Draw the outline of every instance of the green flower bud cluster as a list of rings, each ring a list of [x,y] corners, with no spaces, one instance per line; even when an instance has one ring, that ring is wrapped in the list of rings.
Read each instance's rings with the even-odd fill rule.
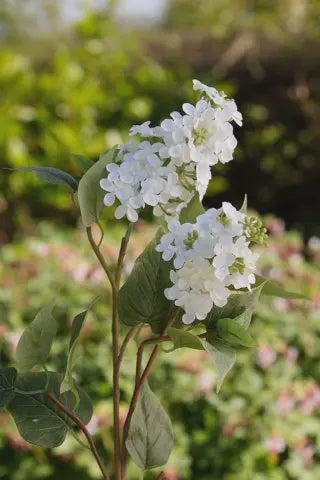
[[[187,237],[184,241],[185,246],[188,248],[192,248],[195,241],[198,239],[199,235],[197,231],[195,230],[193,231],[188,233]]]
[[[240,257],[236,258],[232,265],[229,268],[230,275],[231,274],[238,273],[243,274],[245,269],[245,264],[244,259],[243,257]]]
[[[268,237],[267,230],[263,225],[262,221],[257,217],[253,216],[249,217],[247,216],[244,222],[243,226],[245,235],[247,238],[249,240],[260,245],[265,245]]]

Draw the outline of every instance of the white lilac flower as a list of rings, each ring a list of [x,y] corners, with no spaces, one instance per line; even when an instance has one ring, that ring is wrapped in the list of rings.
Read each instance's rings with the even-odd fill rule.
[[[237,109],[235,101],[232,99],[227,99],[224,92],[220,92],[214,88],[206,85],[195,79],[193,81],[193,88],[195,91],[199,91],[203,92],[218,106],[224,109],[226,115],[229,120],[233,120],[240,126],[242,126],[242,119],[243,121],[242,115]]]
[[[214,305],[221,307],[225,305],[231,292],[229,287],[250,289],[255,282],[255,272],[258,255],[250,249],[250,242],[244,232],[247,216],[241,212],[235,209],[230,203],[224,202],[220,209],[213,208],[198,216],[195,222],[182,224],[177,220],[171,220],[168,224],[168,232],[163,235],[156,247],[157,251],[162,253],[162,258],[166,261],[173,261],[173,268],[170,274],[172,286],[165,290],[166,297],[184,309],[183,322],[188,323],[205,318]]]
[[[153,130],[150,126],[151,121],[147,121],[140,125],[133,125],[130,130],[130,135],[134,135],[138,134],[142,136],[143,137],[148,137],[153,136]]]
[[[237,144],[236,138],[234,137],[231,122],[236,121],[240,126],[242,117],[237,110],[235,102],[226,98],[215,89],[205,86],[198,81],[194,81],[194,89],[203,91],[207,97],[202,99],[194,105],[186,103],[182,106],[184,114],[173,112],[170,119],[165,119],[160,126],[153,129],[153,134],[163,141],[166,147],[166,151],[174,163],[179,166],[192,163],[195,165],[196,179],[196,187],[202,199],[204,195],[211,177],[211,167],[219,162],[226,163],[232,160],[234,150]]]
[[[224,306],[227,302],[228,297],[231,292],[215,277],[213,268],[209,261],[205,259],[196,261],[188,260],[180,270],[172,271],[170,275],[173,286],[165,290],[165,294],[167,298],[174,301],[176,305],[182,307],[184,312],[182,319],[184,323],[188,324],[192,323],[195,319],[200,320],[204,320],[214,305]]]
[[[162,252],[163,260],[168,261],[174,257],[173,265],[177,269],[181,268],[187,260],[198,258],[208,258],[212,257],[214,250],[214,241],[212,237],[207,235],[196,225],[189,223],[182,224],[177,220],[172,220],[168,222],[168,232],[161,237],[160,242],[156,247],[157,252]]]
[[[226,279],[227,285],[232,285],[235,289],[246,288],[250,290],[251,285],[255,283],[255,277],[254,273],[256,269],[256,265],[259,255],[253,252],[249,247],[249,243],[244,236],[237,238],[234,244],[232,250],[232,254],[234,255],[234,259],[233,263],[229,266],[229,274]]]
[[[241,115],[237,110],[235,102],[228,99],[214,88],[206,86],[195,80],[193,89],[202,91],[204,97],[193,106],[187,103],[183,105],[182,113],[172,112],[169,118],[162,121],[160,126],[150,127],[150,121],[131,127],[130,134],[147,139],[139,143],[129,142],[121,147],[116,162],[107,166],[108,177],[99,184],[107,192],[104,199],[106,205],[111,205],[117,200],[120,204],[116,210],[116,217],[120,218],[125,215],[132,221],[138,220],[138,211],[146,205],[151,205],[156,216],[164,215],[168,219],[172,217],[178,218],[180,213],[198,191],[201,199],[204,195],[211,177],[211,167],[218,162],[225,163],[231,161],[237,142],[233,134],[232,120],[241,125]]]
[[[134,145],[130,143],[122,147],[117,158],[118,163],[111,163],[106,166],[108,176],[100,181],[101,188],[107,192],[104,198],[104,203],[109,206],[117,199],[120,203],[116,210],[116,218],[121,218],[126,215],[130,221],[138,221],[138,211],[146,205],[153,206],[155,215],[178,216],[180,212],[192,198],[194,194],[192,174],[188,170],[184,173],[178,174],[174,165],[162,158],[159,153],[163,146],[160,142],[152,143],[144,141]]]

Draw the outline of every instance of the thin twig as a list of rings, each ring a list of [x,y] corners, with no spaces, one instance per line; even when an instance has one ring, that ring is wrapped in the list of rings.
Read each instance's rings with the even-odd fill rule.
[[[120,371],[118,363],[119,349],[119,328],[117,310],[117,291],[115,287],[112,291],[112,339],[113,361],[113,409],[114,443],[114,458],[115,480],[120,480],[120,384],[119,386],[120,378]]]
[[[46,390],[45,394],[48,399],[60,410],[64,413],[76,424],[77,424],[85,436],[87,440],[91,450],[100,469],[103,475],[103,480],[111,480],[108,474],[106,471],[93,440],[89,432],[86,427],[73,411],[70,410]]]
[[[133,327],[131,328],[130,328],[125,337],[119,351],[118,360],[118,367],[120,368],[121,363],[123,359],[125,351],[130,340],[135,337],[138,332],[139,328],[137,327]]]
[[[115,279],[118,275],[118,272],[114,277],[109,268],[98,246],[93,239],[91,226],[86,229],[89,242],[108,278],[111,286],[112,294],[112,344],[113,366],[113,413],[114,435],[114,462],[115,480],[120,480],[120,414],[119,409],[120,399],[119,376],[119,370],[117,362],[119,353],[119,347],[118,343],[119,331],[117,309],[117,285]]]
[[[113,357],[113,412],[114,434],[114,458],[115,480],[120,480],[121,476],[121,450],[120,427],[120,373],[121,361],[125,350],[126,344],[125,344],[123,349],[119,351],[119,325],[117,303],[117,296],[121,278],[123,263],[130,237],[132,226],[131,222],[127,229],[126,233],[121,242],[115,274],[114,286],[112,288],[112,335]]]
[[[127,228],[125,236],[122,239],[118,257],[117,267],[116,269],[115,282],[118,289],[120,284],[123,263],[127,248],[129,242],[132,229],[132,223],[130,222]]]
[[[112,289],[115,289],[116,285],[115,286],[115,281],[109,267],[106,262],[98,246],[95,242],[92,234],[92,230],[91,227],[87,227],[86,229],[89,242],[95,254],[98,259],[108,278]]]
[[[149,345],[152,345],[161,343],[167,341],[171,340],[169,339],[171,338],[166,335],[162,336],[149,338],[143,341],[140,345],[137,352],[136,371],[136,386],[141,376],[142,361],[144,349]]]

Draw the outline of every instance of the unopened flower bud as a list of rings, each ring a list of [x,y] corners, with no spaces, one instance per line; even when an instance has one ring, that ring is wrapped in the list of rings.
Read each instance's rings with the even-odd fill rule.
[[[268,237],[267,230],[263,225],[262,221],[258,217],[254,216],[249,217],[247,216],[244,222],[244,231],[245,235],[250,242],[256,243],[260,245],[265,245]]]

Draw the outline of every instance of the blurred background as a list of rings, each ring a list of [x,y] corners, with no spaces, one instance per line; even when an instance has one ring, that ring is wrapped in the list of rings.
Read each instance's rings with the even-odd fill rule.
[[[163,354],[162,366],[156,370],[151,382],[172,417],[175,428],[176,447],[166,470],[166,480],[313,480],[320,477],[320,315],[320,159],[320,0],[54,0],[0,0],[0,166],[12,168],[46,164],[64,169],[78,177],[83,174],[76,161],[76,154],[96,158],[100,152],[127,140],[130,125],[150,120],[155,125],[184,102],[195,100],[191,81],[194,77],[233,96],[244,116],[244,127],[235,129],[238,145],[233,163],[217,167],[205,202],[212,207],[227,199],[240,206],[246,192],[250,207],[264,214],[271,238],[260,264],[261,271],[289,287],[309,294],[313,301],[305,303],[275,299],[261,302],[252,327],[258,344],[256,351],[239,355],[238,362],[218,397],[215,393],[215,376],[203,353]],[[55,345],[54,362],[60,368],[65,360],[69,320],[104,289],[104,280],[88,248],[68,193],[62,188],[41,183],[31,173],[0,171],[0,362],[9,365],[20,333],[44,302],[55,292],[60,335]],[[60,449],[50,452],[24,444],[6,414],[0,413],[0,480],[77,479],[100,478],[88,453],[70,438]],[[105,374],[110,380],[110,339],[103,343],[99,339],[108,332],[103,306],[95,306],[83,336],[83,360],[78,367],[78,382],[88,387],[97,409],[90,427],[99,444],[110,448],[110,384],[104,385]],[[112,222],[112,208],[104,211],[103,220],[108,232],[104,247],[107,256],[114,258],[123,227]],[[139,223],[127,260],[128,270],[154,230],[146,220]],[[133,349],[124,365],[123,412],[131,386]],[[129,480],[138,478],[134,468]]]

